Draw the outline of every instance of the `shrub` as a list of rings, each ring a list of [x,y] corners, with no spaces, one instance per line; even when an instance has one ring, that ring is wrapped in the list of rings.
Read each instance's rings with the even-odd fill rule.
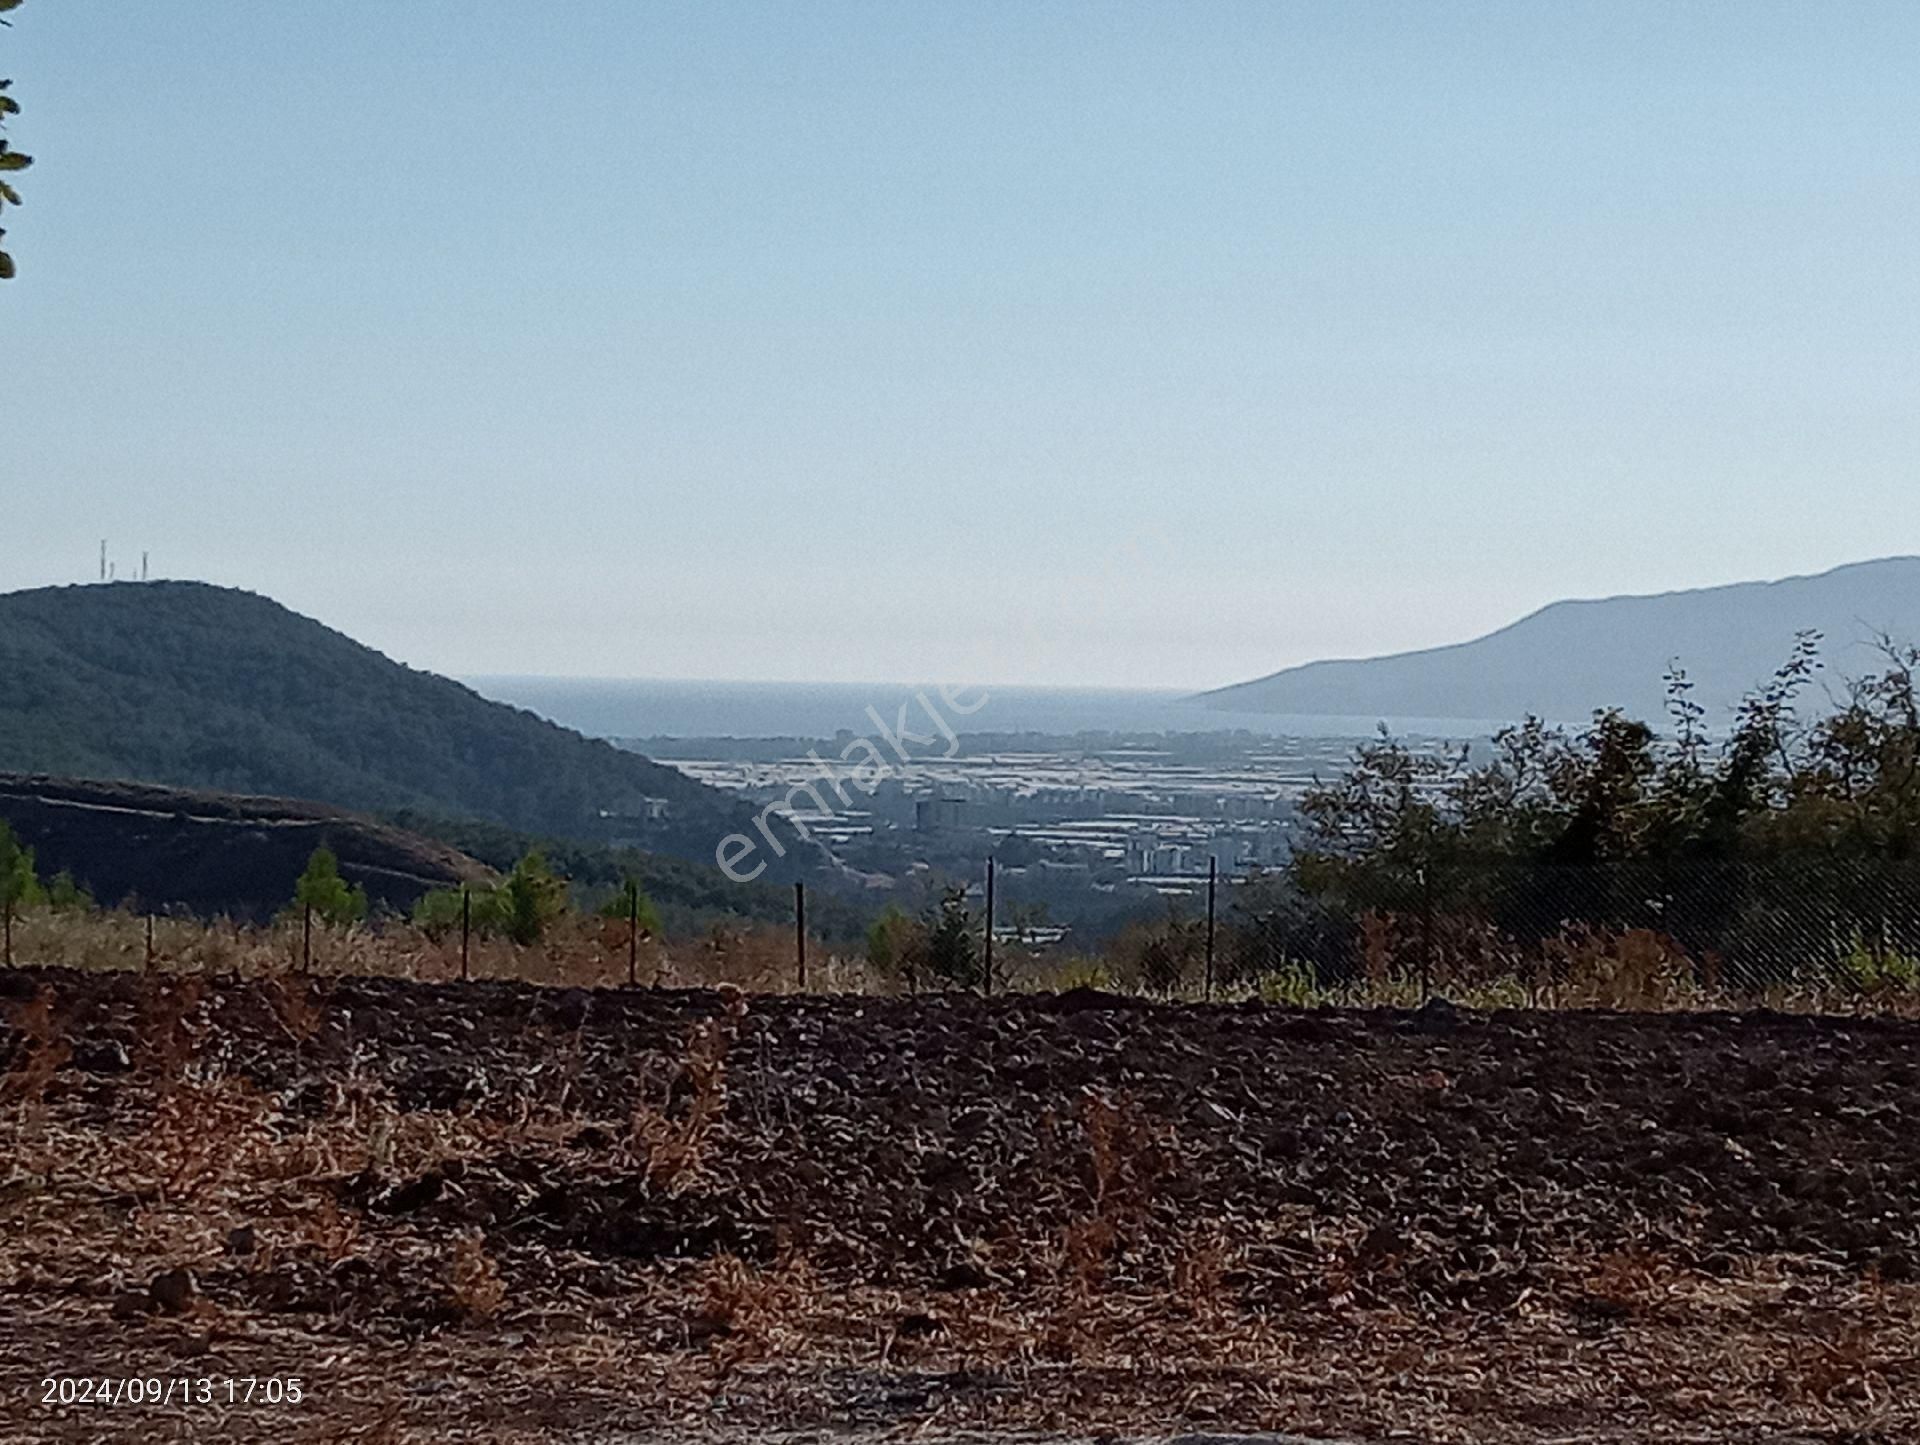
[[[428,892],[419,899],[413,911],[413,923],[431,936],[437,939],[459,928],[464,910],[470,906],[473,910],[473,921],[477,926],[481,921],[479,915],[483,899],[490,899],[491,890],[475,890],[470,905],[463,902],[463,889],[442,889]]]
[[[414,909],[414,923],[432,936],[440,937],[460,927],[464,908],[468,910],[472,930],[482,936],[501,935],[524,947],[539,941],[553,922],[568,913],[568,882],[554,874],[537,848],[524,855],[503,882],[494,887],[434,890],[423,896]],[[640,892],[643,924],[657,932],[660,923],[650,901]],[[627,904],[622,900],[618,917],[628,917]]]
[[[897,906],[889,904],[868,928],[865,947],[866,960],[877,976],[902,979],[910,991],[917,991],[922,973],[927,967],[928,933],[925,927]]]
[[[1869,939],[1857,928],[1836,960],[1835,973],[1841,982],[1861,992],[1911,992],[1920,988],[1920,959]]]
[[[1167,996],[1177,993],[1204,969],[1206,943],[1205,921],[1184,918],[1170,902],[1167,913],[1158,921],[1131,925],[1115,943],[1124,971],[1136,980],[1141,991]]]
[[[637,880],[628,878],[623,885],[596,910],[600,918],[618,922],[635,921],[639,932],[643,937],[655,938],[661,935],[663,927],[657,906]]]
[[[1082,989],[1109,991],[1115,986],[1111,973],[1104,963],[1094,958],[1076,956],[1065,961],[1058,970],[1057,985],[1063,991]]]
[[[46,901],[53,910],[60,913],[92,911],[97,905],[89,891],[77,882],[69,871],[61,869],[45,887]]]
[[[1313,1007],[1329,1002],[1330,992],[1319,984],[1316,972],[1310,965],[1295,960],[1282,960],[1279,964],[1260,974],[1257,979],[1257,995],[1263,1003],[1296,1007]]]

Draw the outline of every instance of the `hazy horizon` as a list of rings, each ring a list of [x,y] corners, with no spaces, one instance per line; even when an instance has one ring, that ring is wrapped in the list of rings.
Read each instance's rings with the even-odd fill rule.
[[[1378,656],[1475,638],[1561,598],[1649,593],[1809,573],[1920,547],[1910,496],[1919,443],[1919,120],[1907,61],[1920,49],[1920,8],[1900,4],[979,6],[580,4],[546,15],[507,5],[79,7],[38,0],[0,31],[0,66],[22,107],[8,137],[37,160],[4,224],[21,276],[1,289],[9,540],[0,589],[91,579],[102,536],[120,568],[254,588],[415,666],[451,674],[842,681],[886,676],[1180,691],[1220,686],[1318,658]]]
[[[840,731],[868,735],[884,724],[925,728],[923,708],[941,708],[941,679],[845,682],[466,675],[458,679],[485,697],[529,710],[589,736],[635,740],[653,738],[830,738]],[[976,711],[949,719],[957,733],[1194,735],[1241,732],[1274,739],[1355,739],[1373,736],[1383,722],[1400,735],[1442,738],[1488,737],[1502,725],[1502,720],[1293,714],[1222,711],[1193,701],[1184,690],[1018,685],[968,682],[959,685]]]

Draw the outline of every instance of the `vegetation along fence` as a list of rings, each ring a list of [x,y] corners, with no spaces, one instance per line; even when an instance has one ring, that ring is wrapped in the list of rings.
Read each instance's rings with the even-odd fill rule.
[[[1320,988],[1396,982],[1417,985],[1422,993],[1453,993],[1510,985],[1541,1001],[1573,982],[1603,976],[1631,995],[1635,986],[1749,992],[1775,987],[1898,989],[1920,988],[1920,864],[1904,860],[1799,857],[1781,862],[1672,860],[1576,866],[1453,863],[1424,868],[1372,866],[1321,882],[1310,895],[1285,879],[1244,881],[1227,891],[1216,972],[1224,983],[1282,977]]]

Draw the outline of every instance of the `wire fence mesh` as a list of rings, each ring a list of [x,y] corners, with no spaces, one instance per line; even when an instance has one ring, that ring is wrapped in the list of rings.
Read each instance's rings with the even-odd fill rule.
[[[1920,984],[1920,863],[1888,859],[1823,858],[1785,861],[1669,861],[1588,866],[1452,863],[1423,868],[1379,866],[1351,870],[1309,896],[1283,882],[1254,880],[1237,885],[1229,896],[1220,969],[1224,979],[1246,981],[1277,974],[1301,975],[1323,988],[1399,979],[1441,994],[1505,981],[1543,992],[1596,967],[1656,969],[1706,988],[1751,991],[1776,986],[1834,987]]]

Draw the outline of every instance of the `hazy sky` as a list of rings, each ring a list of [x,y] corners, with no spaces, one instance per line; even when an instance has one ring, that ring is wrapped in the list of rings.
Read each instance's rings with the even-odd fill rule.
[[[1920,549],[1920,4],[1802,3],[742,4],[27,0],[0,50],[23,110],[10,136],[38,158],[5,222],[22,277],[0,294],[0,588],[91,578],[102,536],[121,565],[262,589],[413,664],[452,672],[1213,685],[1321,655],[1382,652],[1467,637],[1557,597],[1698,586]]]

